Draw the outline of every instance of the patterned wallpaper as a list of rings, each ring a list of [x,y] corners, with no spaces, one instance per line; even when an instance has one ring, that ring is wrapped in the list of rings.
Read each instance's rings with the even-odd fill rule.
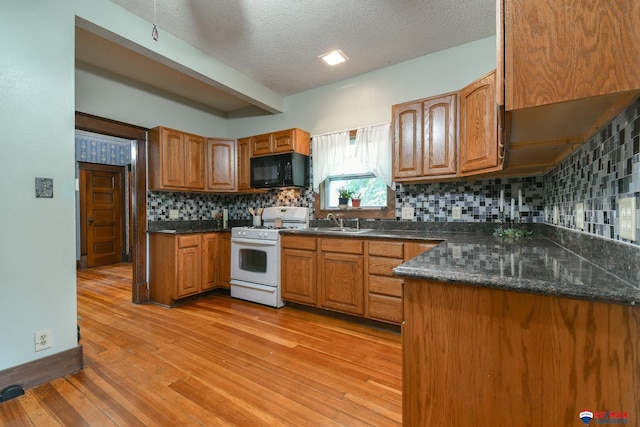
[[[124,166],[131,163],[131,143],[129,140],[97,134],[84,131],[76,130],[75,135],[75,157],[77,161],[120,166]]]
[[[452,207],[461,207],[461,222],[481,222],[496,223],[500,221],[499,206],[499,191],[504,190],[506,205],[505,211],[509,217],[511,197],[516,200],[516,216],[518,216],[518,190],[522,191],[523,199],[522,220],[526,222],[553,224],[553,207],[558,210],[559,227],[576,229],[575,203],[584,201],[584,232],[619,241],[617,219],[617,199],[621,197],[640,197],[640,99],[620,114],[579,149],[544,176],[423,184],[396,184],[396,220],[401,220],[402,206],[414,207],[414,215],[411,221],[439,222],[451,221]],[[148,219],[152,221],[169,219],[169,209],[180,209],[180,219],[212,219],[212,209],[229,209],[231,219],[250,219],[247,207],[288,206],[308,206],[314,211],[314,195],[310,189],[288,190],[272,190],[265,194],[251,195],[213,195],[186,193],[148,192]],[[640,236],[640,224],[635,225]],[[628,242],[638,246],[639,242]],[[637,217],[640,223],[640,212]]]

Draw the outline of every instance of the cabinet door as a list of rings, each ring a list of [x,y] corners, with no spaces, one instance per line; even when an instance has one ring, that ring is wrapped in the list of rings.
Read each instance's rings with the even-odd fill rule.
[[[261,135],[253,136],[251,139],[251,145],[252,143],[251,151],[253,156],[267,155],[272,153],[272,148],[273,134],[263,134]]]
[[[205,185],[205,173],[204,171],[205,157],[204,138],[195,135],[185,134],[184,137],[184,160],[185,162],[183,166],[184,176],[184,187],[191,189],[204,189]]]
[[[235,191],[236,187],[236,160],[235,141],[209,138],[207,142],[207,189],[214,191]]]
[[[218,286],[219,278],[219,245],[218,233],[205,233],[202,236],[201,248],[202,246],[202,282],[201,291],[212,289]]]
[[[276,153],[290,152],[294,150],[295,144],[295,136],[294,129],[290,129],[273,133],[273,152]]]
[[[185,152],[184,137],[183,133],[162,127],[161,132],[160,156],[161,160],[161,176],[162,186],[167,187],[184,187],[185,183]]]
[[[223,232],[219,234],[219,259],[218,263],[219,273],[219,285],[226,288],[230,288],[231,272],[231,232]]]
[[[422,145],[423,150],[422,167],[422,176],[445,176],[450,175],[455,176],[457,170],[456,147],[456,124],[457,120],[456,111],[456,93],[440,97],[427,99],[423,103],[423,130],[424,134]]]
[[[321,306],[343,312],[360,315],[364,315],[363,255],[361,255],[327,252],[321,252],[320,276],[321,280]]]
[[[394,179],[411,178],[421,176],[422,172],[422,102],[413,102],[393,106],[392,111],[394,133],[393,150],[393,171]]]
[[[460,115],[460,139],[459,143],[460,171],[461,175],[500,170],[503,164],[502,159],[503,151],[498,149],[499,142],[497,135],[497,106],[495,102],[495,70],[487,75],[461,90],[460,95],[461,110]]]
[[[197,293],[200,289],[201,260],[200,239],[200,235],[193,235],[178,237],[177,259],[177,282],[176,297],[179,298]]]
[[[237,190],[247,190],[251,189],[250,174],[251,141],[251,138],[242,138],[237,140],[237,159],[238,157],[237,166]]]
[[[282,299],[290,301],[313,305],[317,305],[317,282],[316,278],[317,270],[316,251],[293,249],[282,248],[281,269]]]

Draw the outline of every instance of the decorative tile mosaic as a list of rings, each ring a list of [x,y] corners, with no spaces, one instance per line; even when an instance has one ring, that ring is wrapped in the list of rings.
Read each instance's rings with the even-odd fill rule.
[[[580,202],[584,203],[583,232],[640,246],[640,242],[632,242],[619,237],[617,202],[620,198],[633,197],[640,198],[640,99],[623,111],[582,146],[544,176],[544,188],[546,212],[545,222],[552,224],[554,207],[558,213],[558,226],[576,230],[578,221],[576,219],[576,204]],[[638,213],[635,227],[640,233],[640,213]]]
[[[53,198],[53,179],[49,178],[35,177],[35,194],[36,198]]]

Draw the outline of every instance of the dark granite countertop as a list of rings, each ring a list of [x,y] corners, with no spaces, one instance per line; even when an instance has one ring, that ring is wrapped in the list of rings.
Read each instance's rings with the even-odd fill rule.
[[[640,289],[542,235],[510,242],[500,239],[487,232],[477,233],[463,233],[422,230],[384,230],[376,229],[356,234],[333,232],[316,227],[299,230],[287,230],[283,233],[352,238],[381,238],[411,240],[438,240],[441,244],[393,269],[395,275],[410,278],[432,280],[513,291],[552,295],[600,302],[635,305],[640,302]]]
[[[176,220],[172,221],[150,221],[147,225],[147,233],[185,234],[200,233],[217,232],[230,231],[231,224],[228,228],[222,228],[220,221],[210,220]]]

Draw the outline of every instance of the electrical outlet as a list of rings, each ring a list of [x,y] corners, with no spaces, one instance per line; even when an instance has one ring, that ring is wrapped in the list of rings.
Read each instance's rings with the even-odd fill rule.
[[[455,220],[460,220],[461,218],[461,207],[453,207],[452,210],[452,219]]]
[[[576,228],[580,230],[584,230],[584,204],[585,203],[581,202],[576,204]]]
[[[415,211],[413,207],[402,207],[402,219],[413,219]]]
[[[637,238],[636,233],[636,201],[635,196],[631,198],[623,198],[618,201],[619,231],[620,238],[636,241]]]
[[[42,331],[35,332],[35,351],[41,351],[52,347],[52,334],[51,330],[44,330]]]
[[[212,218],[216,218],[217,213],[218,215],[218,211],[219,210],[215,209],[211,211],[211,216]]]
[[[178,219],[179,217],[179,210],[177,209],[170,209],[169,212],[169,219]]]

